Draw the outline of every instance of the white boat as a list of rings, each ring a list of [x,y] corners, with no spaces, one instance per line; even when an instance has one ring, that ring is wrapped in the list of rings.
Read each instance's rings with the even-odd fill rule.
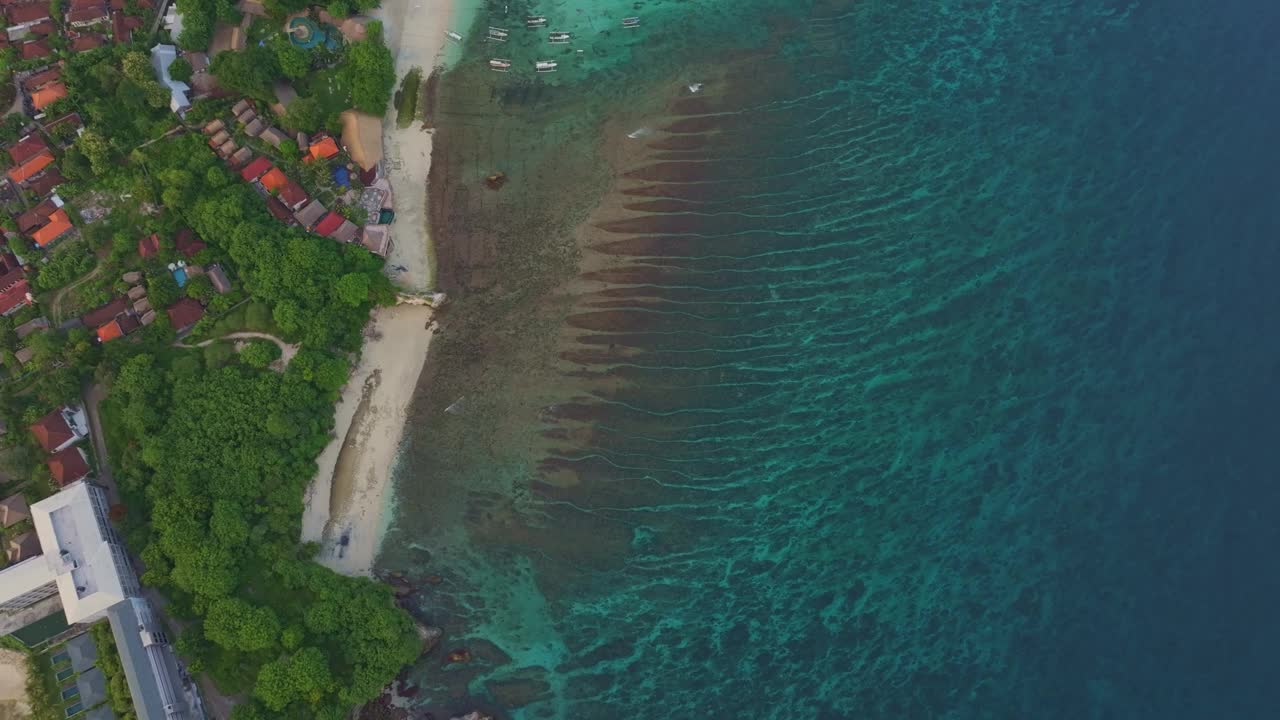
[[[558,63],[555,61],[535,61],[535,71],[539,73],[547,73],[556,71]]]
[[[499,72],[508,72],[512,65],[511,61],[507,59],[496,58],[489,60],[489,69]]]
[[[448,31],[445,33],[447,38],[456,42],[460,42],[464,39],[462,37],[459,33],[452,31]]]
[[[501,28],[489,27],[486,40],[501,42],[506,42],[509,34],[507,30]]]
[[[534,28],[545,27],[547,22],[546,18],[542,16],[530,16],[526,18],[526,24],[527,28]]]
[[[567,44],[571,42],[573,36],[568,32],[553,32],[549,34],[549,42],[552,44]]]
[[[637,15],[633,17],[629,17],[622,20],[622,26],[625,28],[634,28],[639,27],[640,19]]]
[[[687,87],[690,92],[695,94],[701,91],[704,86],[703,83],[690,83]]]

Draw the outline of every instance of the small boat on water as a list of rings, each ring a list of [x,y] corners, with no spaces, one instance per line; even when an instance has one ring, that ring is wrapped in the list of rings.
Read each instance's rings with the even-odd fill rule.
[[[547,73],[556,71],[558,64],[556,61],[544,60],[544,61],[535,61],[535,71],[538,73]]]
[[[489,60],[489,69],[499,72],[508,72],[512,65],[511,61],[507,59],[496,58]]]
[[[506,42],[508,37],[509,33],[506,29],[489,26],[486,39],[491,41]]]
[[[454,31],[446,31],[445,35],[447,38],[456,42],[460,42],[463,40],[462,36],[458,33]]]
[[[572,38],[572,34],[568,32],[551,32],[549,35],[549,42],[552,44],[567,44],[571,42]]]
[[[531,29],[536,28],[545,27],[547,23],[547,19],[542,16],[528,16],[526,19],[526,26]]]
[[[640,19],[637,15],[632,17],[627,17],[622,20],[622,27],[630,29],[639,27],[640,23]]]

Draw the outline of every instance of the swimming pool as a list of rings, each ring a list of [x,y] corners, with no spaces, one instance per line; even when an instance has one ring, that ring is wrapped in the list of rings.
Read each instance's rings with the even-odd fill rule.
[[[185,287],[188,278],[184,268],[179,267],[172,271],[173,276],[179,288]]]
[[[342,42],[340,33],[336,27],[326,24],[318,24],[306,16],[299,16],[290,20],[288,24],[288,32],[291,42],[302,49],[312,49],[323,43],[329,50],[336,50],[340,47]]]

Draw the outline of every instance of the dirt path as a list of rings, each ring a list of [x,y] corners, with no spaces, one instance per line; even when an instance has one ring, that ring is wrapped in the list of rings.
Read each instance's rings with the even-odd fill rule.
[[[174,347],[191,348],[203,348],[215,342],[226,340],[255,339],[261,339],[273,342],[281,349],[282,354],[279,361],[281,368],[286,367],[299,350],[299,346],[285,342],[281,339],[269,334],[250,331],[241,331],[203,341],[193,346],[185,344],[179,341],[174,343]]]
[[[94,278],[100,273],[104,266],[103,262],[100,260],[98,265],[92,270],[78,280],[58,290],[50,304],[50,321],[53,326],[59,326],[64,320],[62,316],[62,307],[63,301],[67,293],[71,291]]]

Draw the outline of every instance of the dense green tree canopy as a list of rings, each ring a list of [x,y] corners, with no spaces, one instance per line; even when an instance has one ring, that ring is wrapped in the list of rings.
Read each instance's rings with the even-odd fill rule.
[[[377,115],[383,115],[391,98],[396,78],[393,58],[383,39],[381,22],[374,21],[368,24],[368,33],[365,40],[352,43],[347,47],[347,63],[344,67],[352,89],[352,103],[360,110]]]

